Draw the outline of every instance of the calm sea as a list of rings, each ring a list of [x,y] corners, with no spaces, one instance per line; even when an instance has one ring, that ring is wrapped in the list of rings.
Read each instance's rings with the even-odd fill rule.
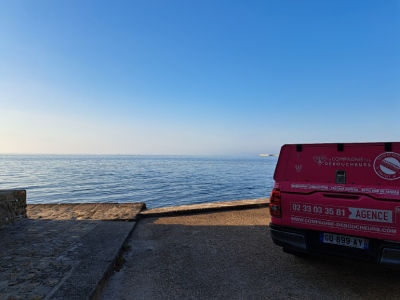
[[[0,189],[10,189],[19,188],[27,190],[27,204],[60,203],[100,203],[145,202],[148,208],[247,199],[268,197],[273,185],[272,177],[277,161],[277,157],[262,157],[256,156],[246,157],[204,156],[129,156],[41,155],[0,155]]]

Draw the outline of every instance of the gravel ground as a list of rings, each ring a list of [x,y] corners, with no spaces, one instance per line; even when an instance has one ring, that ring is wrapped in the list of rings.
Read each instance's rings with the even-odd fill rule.
[[[126,262],[122,269],[110,278],[102,294],[102,300],[116,299],[276,299],[399,299],[400,273],[386,269],[374,264],[329,257],[317,257],[302,259],[283,253],[281,249],[272,243],[268,229],[269,219],[267,208],[253,209],[171,217],[149,218],[140,221],[129,240],[129,250],[125,255]]]

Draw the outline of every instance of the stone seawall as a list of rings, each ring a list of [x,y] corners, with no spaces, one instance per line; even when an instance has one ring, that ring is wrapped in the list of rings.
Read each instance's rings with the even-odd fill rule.
[[[15,222],[19,220],[27,217],[27,209],[26,211],[27,206],[26,201],[26,190],[0,190],[0,226]]]

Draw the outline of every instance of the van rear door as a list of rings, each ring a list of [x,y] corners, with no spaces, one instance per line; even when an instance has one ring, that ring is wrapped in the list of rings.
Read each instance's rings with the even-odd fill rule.
[[[280,225],[336,233],[400,241],[399,219],[400,213],[400,143],[348,143],[344,144],[318,144],[284,145],[281,150],[274,175],[275,187],[281,190],[282,219],[272,221]]]

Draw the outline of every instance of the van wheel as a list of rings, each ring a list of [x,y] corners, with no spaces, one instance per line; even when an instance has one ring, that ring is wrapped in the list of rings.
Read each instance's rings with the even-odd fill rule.
[[[308,258],[309,256],[309,254],[304,252],[294,250],[285,248],[283,248],[283,252],[289,254],[293,255],[300,258]]]

